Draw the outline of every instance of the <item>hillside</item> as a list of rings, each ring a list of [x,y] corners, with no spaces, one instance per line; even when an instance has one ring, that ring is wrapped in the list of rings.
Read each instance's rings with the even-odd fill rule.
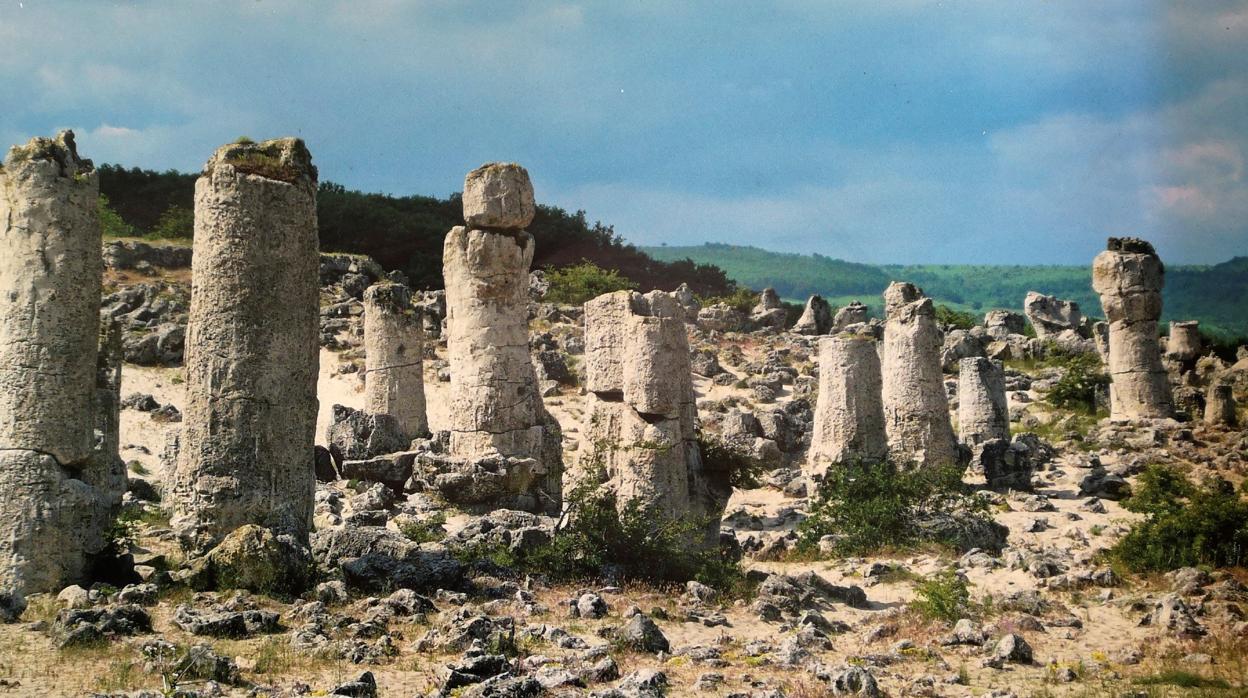
[[[402,270],[415,288],[441,288],[441,260],[443,239],[450,228],[463,223],[459,194],[443,198],[416,195],[398,196],[354,191],[325,180],[319,186],[317,208],[321,248],[325,251],[358,253],[371,256],[389,270]],[[658,262],[632,245],[624,243],[611,226],[596,222],[590,223],[583,211],[571,213],[556,207],[539,205],[537,215],[529,230],[537,243],[533,268],[556,268],[587,260],[604,267],[617,269],[641,290],[670,289],[683,282],[702,295],[721,295],[731,291],[731,284],[722,270],[681,260]],[[126,234],[190,237],[195,175],[124,168],[115,164],[99,166],[101,193],[124,224],[131,228]]]
[[[800,302],[812,294],[821,294],[836,304],[858,297],[878,312],[880,294],[891,280],[906,280],[918,284],[932,297],[955,308],[979,313],[996,308],[1020,310],[1023,298],[1030,289],[1076,301],[1088,315],[1100,315],[1100,303],[1090,284],[1091,266],[962,265],[864,265],[821,256],[778,253],[751,247],[708,244],[700,246],[641,248],[644,252],[659,260],[685,259],[722,268],[732,280],[753,288],[774,287],[784,298]],[[1248,257],[1238,257],[1214,266],[1168,266],[1162,319],[1198,319],[1211,334],[1248,336]]]

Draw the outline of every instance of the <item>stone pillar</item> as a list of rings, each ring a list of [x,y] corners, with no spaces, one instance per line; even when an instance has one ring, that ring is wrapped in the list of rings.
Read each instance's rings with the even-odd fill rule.
[[[1202,342],[1199,332],[1199,321],[1171,321],[1170,326],[1170,332],[1167,343],[1166,356],[1171,359],[1182,362],[1194,361],[1200,356],[1202,349]]]
[[[1010,440],[1009,414],[1004,385],[1004,373],[999,363],[982,357],[962,358],[959,363],[958,392],[958,433],[960,440],[974,451],[977,446],[994,439]]]
[[[807,475],[820,477],[825,474],[829,465],[878,460],[887,456],[887,441],[881,397],[882,385],[880,360],[872,337],[857,335],[840,335],[821,339],[818,346],[819,389],[807,469]]]
[[[910,283],[893,282],[884,293],[886,317],[882,354],[882,400],[890,453],[898,465],[928,466],[956,463],[959,459],[959,450],[952,430],[941,365],[942,335],[936,323],[933,302]]]
[[[583,466],[592,471],[600,467],[621,508],[634,501],[656,516],[674,519],[691,516],[708,517],[715,523],[707,532],[708,542],[717,535],[719,519],[731,490],[725,479],[705,470],[697,440],[697,411],[693,387],[688,343],[680,307],[669,294],[654,292],[644,295],[629,291],[620,291],[596,297],[585,304],[585,384],[587,396]]]
[[[1205,423],[1212,426],[1218,425],[1232,427],[1237,426],[1236,402],[1234,398],[1232,385],[1228,383],[1215,383],[1208,389],[1204,414]]]
[[[467,174],[463,197],[466,226],[453,227],[444,241],[443,265],[447,308],[447,341],[451,375],[450,454],[463,460],[498,456],[535,460],[533,475],[545,508],[559,508],[562,472],[561,430],[541,400],[529,349],[528,312],[529,268],[535,251],[532,237],[524,230],[536,213],[533,191],[526,169],[514,164],[490,163]]]
[[[1170,417],[1173,412],[1173,401],[1159,346],[1157,328],[1162,306],[1161,292],[1164,282],[1164,268],[1150,243],[1133,238],[1109,238],[1108,249],[1097,256],[1093,263],[1092,286],[1099,295],[1109,326],[1108,367],[1112,382],[1110,391],[1111,417],[1121,419]]]
[[[381,283],[368,288],[364,294],[364,340],[366,359],[364,412],[374,415],[383,414],[392,418],[402,439],[408,441],[429,435],[424,392],[422,321],[412,304],[410,290],[398,283]]]
[[[0,348],[0,595],[22,596],[35,591],[54,591],[86,575],[93,555],[104,550],[108,520],[119,500],[115,471],[115,430],[106,423],[97,451],[97,366],[102,269],[100,225],[97,212],[98,178],[91,161],[78,157],[72,132],[66,131],[51,139],[37,137],[25,145],[11,147],[0,171]],[[104,457],[111,445],[112,459]]]
[[[192,287],[185,356],[186,404],[172,496],[175,512],[172,523],[185,547],[195,553],[205,550],[242,525],[257,524],[305,543],[312,523],[314,485],[313,458],[317,405],[319,273],[316,207],[317,172],[301,139],[287,138],[256,143],[233,143],[216,150],[196,184]]]
[[[793,333],[808,335],[820,335],[827,334],[831,329],[833,317],[830,305],[821,296],[812,295],[808,300],[802,314],[792,329]]]
[[[866,305],[856,300],[838,310],[834,318],[831,330],[833,332],[843,331],[848,327],[855,324],[867,322],[868,318],[868,309]]]

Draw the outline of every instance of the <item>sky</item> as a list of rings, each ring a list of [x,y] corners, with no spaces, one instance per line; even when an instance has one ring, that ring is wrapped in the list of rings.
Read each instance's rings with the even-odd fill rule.
[[[863,0],[548,1],[246,0],[207,3],[171,0],[153,2],[0,0],[0,145],[72,127],[83,157],[130,166],[198,171],[216,147],[237,138],[303,137],[324,179],[363,191],[444,196],[461,188],[465,172],[487,161],[517,161],[529,168],[540,202],[586,212],[637,245],[732,243],[874,263],[1087,264],[1111,236],[1144,236],[1171,263],[1214,263],[1248,252],[1248,2],[1159,3],[1148,0],[935,2]]]

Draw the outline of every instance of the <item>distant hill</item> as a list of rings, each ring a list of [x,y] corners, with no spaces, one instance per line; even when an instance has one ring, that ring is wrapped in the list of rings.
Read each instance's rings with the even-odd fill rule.
[[[870,265],[847,262],[818,255],[802,255],[772,252],[758,248],[707,243],[700,246],[662,246],[641,248],[650,256],[665,261],[685,259],[722,268],[734,281],[752,288],[774,287],[783,298],[801,303],[811,294],[822,295],[837,305],[857,297],[878,313],[881,293],[891,280],[906,280],[921,286],[933,299],[958,309],[979,313],[998,308],[1020,311],[1026,293],[1032,290],[1077,301],[1086,315],[1101,316],[1099,299],[1091,288],[1091,265],[1079,266],[974,265]],[[1163,319],[1198,319],[1205,330],[1223,337],[1248,335],[1248,257],[1238,257],[1214,266],[1167,266]]]

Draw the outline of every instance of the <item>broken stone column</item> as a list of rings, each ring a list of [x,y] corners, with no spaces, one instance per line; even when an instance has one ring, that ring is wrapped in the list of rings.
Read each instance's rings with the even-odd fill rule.
[[[1233,386],[1228,383],[1216,383],[1210,386],[1207,394],[1204,415],[1204,420],[1207,425],[1233,427],[1237,425],[1236,402],[1233,393]]]
[[[1084,321],[1077,302],[1062,300],[1032,291],[1024,297],[1024,311],[1027,318],[1032,323],[1038,339],[1054,338],[1066,331],[1078,332]]]
[[[1173,401],[1159,346],[1157,327],[1162,307],[1161,291],[1164,283],[1164,267],[1149,242],[1132,238],[1109,238],[1107,250],[1098,254],[1093,263],[1092,287],[1099,295],[1109,326],[1108,368],[1111,379],[1110,398],[1111,417],[1121,419],[1170,417],[1173,412]]]
[[[311,527],[315,478],[312,465],[317,408],[319,273],[316,203],[317,171],[303,142],[292,137],[255,143],[232,143],[216,150],[196,183],[192,287],[186,345],[186,404],[171,498],[175,509],[172,525],[187,550],[201,553],[244,524],[256,524],[305,544]]]
[[[963,358],[959,363],[958,390],[958,434],[962,442],[973,448],[990,439],[1010,439],[1009,415],[1004,386],[1004,373],[999,363],[982,357]]]
[[[893,282],[884,293],[886,317],[882,350],[882,400],[890,453],[899,466],[921,466],[952,464],[959,462],[959,451],[950,420],[941,366],[942,335],[936,323],[934,304],[917,287],[909,283]]]
[[[787,312],[774,288],[768,287],[761,292],[758,303],[751,311],[750,319],[757,327],[777,330],[783,329],[787,319]]]
[[[880,460],[887,455],[888,450],[881,396],[882,385],[880,359],[873,338],[861,335],[840,335],[821,339],[818,346],[819,391],[808,459],[807,475],[822,477],[830,465]]]
[[[562,447],[560,426],[543,405],[529,351],[528,310],[529,268],[535,251],[532,237],[524,230],[536,213],[533,191],[526,169],[515,164],[489,163],[467,174],[462,198],[466,225],[453,228],[444,241],[443,267],[446,290],[448,353],[450,364],[450,455],[465,461],[484,458],[507,459],[497,491],[483,492],[471,471],[445,481],[444,494],[453,501],[464,494],[472,504],[488,505],[490,501],[519,497],[529,503],[507,502],[505,506],[557,511],[561,499]]]
[[[1200,356],[1202,349],[1202,342],[1200,334],[1198,321],[1171,321],[1170,326],[1170,332],[1166,347],[1166,357],[1181,362],[1193,361]]]
[[[830,305],[821,296],[812,295],[808,300],[802,314],[792,329],[793,333],[808,335],[820,335],[827,334],[831,329],[833,317]]]
[[[371,286],[364,292],[364,340],[366,359],[364,412],[374,415],[387,415],[393,419],[400,438],[405,441],[428,436],[423,374],[423,345],[421,319],[412,305],[410,292],[405,286],[395,283],[382,283]]]
[[[633,501],[654,515],[673,520],[691,516],[713,519],[706,533],[708,541],[717,536],[719,516],[732,488],[705,470],[697,440],[697,412],[690,366],[690,355],[680,307],[668,293],[656,292],[644,295],[629,291],[620,291],[596,297],[585,304],[585,385],[588,395],[584,433],[586,445],[581,464],[588,470],[601,469],[621,509]]]
[[[856,300],[844,307],[839,309],[835,315],[831,331],[834,332],[840,332],[852,325],[867,322],[868,318],[868,306]]]
[[[125,488],[125,471],[117,472],[115,404],[111,421],[98,389],[111,388],[99,379],[114,380],[118,374],[99,370],[101,262],[101,230],[97,211],[98,177],[91,161],[78,158],[73,133],[66,130],[52,139],[38,138],[10,149],[0,170],[0,357],[0,594],[21,597],[30,592],[57,590],[88,575],[93,559],[108,543],[106,531]]]

